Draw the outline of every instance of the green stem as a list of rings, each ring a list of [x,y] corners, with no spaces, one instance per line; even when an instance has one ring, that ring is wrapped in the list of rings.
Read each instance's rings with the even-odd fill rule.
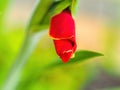
[[[32,28],[32,26],[37,24],[37,23],[41,21],[41,18],[44,16],[45,10],[46,12],[53,1],[51,0],[44,0],[46,1],[40,0],[41,1],[37,2],[37,6],[36,4],[32,14],[30,15],[32,15],[29,22],[28,23],[27,32],[25,40],[22,48],[16,59],[14,65],[13,63],[13,67],[10,70],[10,72],[7,78],[6,79],[5,83],[3,85],[2,90],[15,90],[20,78],[21,73],[25,65],[28,60],[28,59],[32,53],[36,46],[40,38],[43,34],[46,31],[41,31],[41,28],[40,30],[39,28],[40,32],[35,33],[31,32],[31,31],[36,28]],[[43,7],[47,7],[43,10],[41,10],[41,8],[43,9]],[[43,13],[40,13],[40,11],[43,11]]]
[[[31,35],[27,33],[26,38],[24,42],[23,47],[21,50],[21,51],[18,56],[17,59],[16,59],[14,64],[10,72],[10,73],[7,78],[6,81],[3,86],[2,90],[14,90],[16,87],[19,81],[20,76],[22,71],[24,67],[24,66],[28,60],[29,56],[31,55],[37,44],[40,38],[43,34],[45,32],[39,32],[41,33],[36,33],[33,35]]]

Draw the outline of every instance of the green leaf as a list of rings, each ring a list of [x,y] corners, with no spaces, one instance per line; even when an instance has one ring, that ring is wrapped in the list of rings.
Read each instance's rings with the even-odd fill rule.
[[[31,26],[38,25],[41,21],[48,10],[53,2],[55,1],[52,0],[38,0],[40,1],[36,3],[38,4],[36,5],[34,10],[32,11],[34,11],[29,22],[29,24],[28,28],[31,28]]]
[[[72,0],[71,7],[70,8],[73,13],[75,9],[75,7],[76,5],[78,0]]]
[[[49,0],[41,0],[36,7],[36,8],[33,14],[28,27],[28,31],[29,29],[31,33],[37,32],[41,30],[47,29],[49,27],[50,21],[50,20],[52,16],[57,14],[64,10],[66,8],[71,6],[72,4],[72,0],[63,0],[59,1]]]
[[[96,52],[84,50],[80,50],[82,51],[78,51],[75,53],[75,57],[70,59],[70,61],[66,63],[63,63],[60,59],[55,62],[48,67],[48,68],[58,66],[69,64],[80,63],[78,62],[86,61],[86,60],[94,57],[103,56],[103,54]]]
[[[57,58],[57,62],[56,62],[49,64],[46,66],[42,68],[38,68],[32,71],[30,75],[29,73],[29,78],[28,76],[26,80],[21,82],[21,86],[18,87],[22,89],[19,90],[22,90],[24,88],[25,89],[31,85],[32,85],[36,82],[42,77],[40,76],[45,74],[45,72],[53,70],[54,67],[55,69],[58,65],[59,68],[59,66],[71,64],[76,63],[83,61],[85,61],[87,59],[99,56],[103,56],[101,55],[103,54],[91,51],[81,50],[83,51],[78,51],[74,54],[76,54],[75,58],[71,59],[68,63],[63,63],[60,59],[58,60]]]
[[[72,0],[71,9],[73,15],[76,15],[76,11],[77,12],[79,8],[80,0]]]

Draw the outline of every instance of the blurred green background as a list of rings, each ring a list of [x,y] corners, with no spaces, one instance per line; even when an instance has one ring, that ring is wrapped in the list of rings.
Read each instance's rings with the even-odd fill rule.
[[[84,62],[70,65],[62,66],[50,69],[45,71],[40,69],[44,67],[55,60],[58,56],[56,55],[52,40],[48,37],[48,32],[45,32],[43,37],[40,39],[39,43],[26,64],[24,69],[23,70],[22,75],[16,89],[14,90],[120,90],[120,34],[120,1],[118,0],[81,0],[77,14],[75,18],[76,26],[76,32],[77,38],[78,50],[84,49],[89,50],[101,52],[104,54],[104,57],[97,58],[88,60]],[[27,24],[28,21],[31,15],[31,13],[36,2],[36,0],[0,0],[0,86],[1,88],[4,82],[5,81],[10,69],[11,68],[18,53],[19,52],[25,37],[25,31]]]

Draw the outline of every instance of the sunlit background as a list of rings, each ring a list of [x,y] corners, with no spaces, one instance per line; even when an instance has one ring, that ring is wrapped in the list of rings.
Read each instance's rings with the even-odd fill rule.
[[[78,50],[89,50],[103,53],[105,57],[94,58],[96,59],[91,59],[81,63],[75,64],[59,67],[54,68],[46,71],[42,71],[41,68],[53,61],[54,61],[57,56],[54,49],[52,40],[48,37],[48,32],[45,32],[43,37],[40,39],[39,43],[26,64],[23,71],[16,89],[14,90],[120,90],[120,24],[120,0],[80,0],[79,8],[77,11],[76,15],[74,16],[76,24],[76,32],[77,38]],[[36,4],[36,0],[1,0],[0,3],[0,59],[0,86],[1,88],[4,81],[5,81],[8,74],[18,53],[19,52],[25,37],[26,27],[30,17],[33,10],[34,5]]]

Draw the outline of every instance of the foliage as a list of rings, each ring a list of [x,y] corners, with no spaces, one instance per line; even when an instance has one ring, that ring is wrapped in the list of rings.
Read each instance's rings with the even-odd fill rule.
[[[71,9],[73,16],[76,10],[78,9],[74,7],[76,7],[78,3],[78,0],[38,0],[37,4],[34,9],[28,24],[26,31],[21,31],[21,29],[24,29],[24,26],[16,28],[16,27],[12,28],[12,30],[6,34],[5,35],[2,31],[5,26],[3,23],[4,18],[4,14],[6,10],[7,4],[9,0],[1,0],[0,3],[0,10],[4,13],[0,14],[0,39],[0,52],[0,88],[2,87],[3,90],[57,90],[76,90],[79,88],[78,87],[82,90],[87,86],[90,81],[91,80],[97,76],[96,61],[97,60],[90,60],[94,58],[94,57],[103,56],[103,54],[97,52],[86,50],[79,50],[75,53],[75,57],[71,59],[68,63],[63,63],[54,51],[54,46],[53,48],[52,41],[47,37],[46,33],[46,29],[48,29],[50,22],[51,17],[59,13],[67,7]],[[106,56],[103,65],[103,69],[104,69],[108,72],[113,75],[117,75],[119,78],[119,73],[118,68],[114,63],[116,58],[115,49],[119,31],[113,32],[115,31],[111,31],[108,33],[107,41],[106,39],[105,54]],[[109,88],[107,89],[102,89],[105,90],[119,90],[119,88]],[[110,29],[114,30],[116,28],[114,27],[110,27],[109,25]],[[15,58],[17,53],[18,53],[17,57],[14,63],[14,56]],[[19,47],[21,47],[21,46],[22,41],[23,43],[22,48]],[[19,51],[20,48],[21,49],[20,52]]]

